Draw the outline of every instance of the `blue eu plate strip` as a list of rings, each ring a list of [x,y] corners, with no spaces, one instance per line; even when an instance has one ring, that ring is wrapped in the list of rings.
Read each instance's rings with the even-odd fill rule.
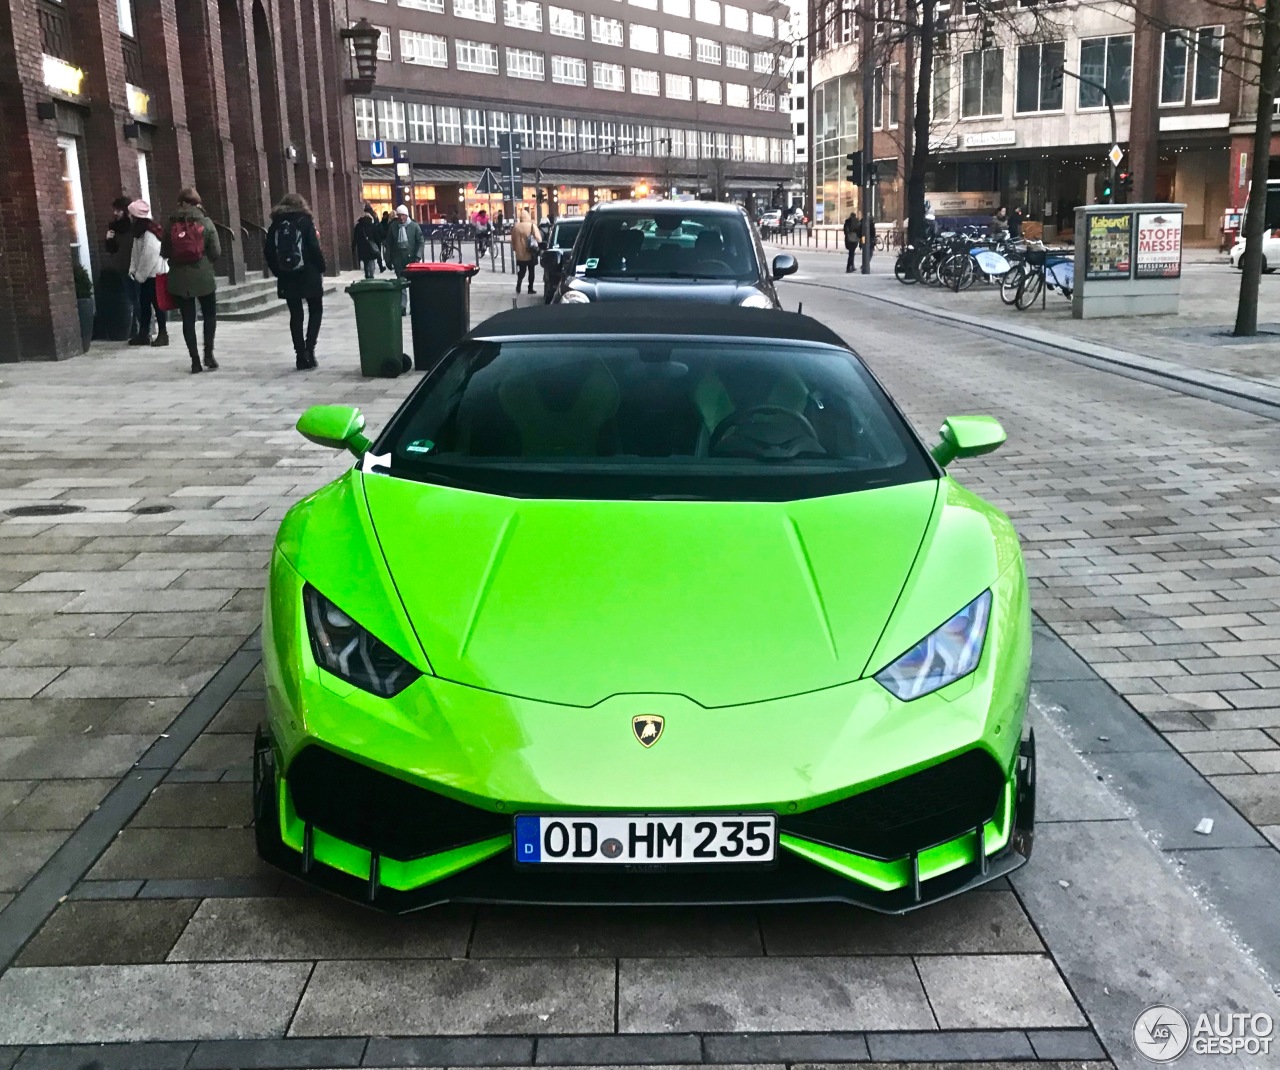
[[[516,816],[515,821],[515,836],[517,855],[517,861],[523,863],[536,863],[541,861],[541,823],[539,818],[535,816]]]

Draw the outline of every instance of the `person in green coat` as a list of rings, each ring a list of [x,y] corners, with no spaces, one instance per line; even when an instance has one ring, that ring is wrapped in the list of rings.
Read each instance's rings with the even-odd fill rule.
[[[383,245],[385,263],[395,272],[398,279],[404,280],[407,266],[421,260],[425,245],[424,238],[419,224],[410,218],[408,206],[402,204],[396,211],[396,217],[388,226]],[[408,288],[401,290],[402,315],[408,315]]]
[[[162,255],[169,261],[168,284],[169,294],[178,301],[181,312],[184,338],[190,357],[192,374],[202,371],[196,336],[197,307],[203,320],[203,369],[215,370],[219,367],[214,355],[214,339],[216,328],[216,278],[212,261],[220,257],[221,250],[216,227],[203,208],[200,194],[189,186],[181,191],[176,208],[170,216],[162,244]]]

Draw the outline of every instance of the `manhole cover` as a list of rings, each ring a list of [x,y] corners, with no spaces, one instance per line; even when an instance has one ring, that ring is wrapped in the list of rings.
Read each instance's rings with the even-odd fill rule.
[[[16,517],[33,517],[66,515],[84,511],[84,507],[65,503],[49,503],[16,507],[6,511],[8,515]]]
[[[145,505],[136,507],[131,511],[137,515],[152,515],[166,513],[173,510],[173,506],[162,504],[156,504],[154,505]]]

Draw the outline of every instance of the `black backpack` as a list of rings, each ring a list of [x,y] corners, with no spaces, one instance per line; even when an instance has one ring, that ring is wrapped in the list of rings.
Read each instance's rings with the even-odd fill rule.
[[[286,217],[282,217],[277,220],[274,241],[277,275],[289,274],[302,270],[305,266],[303,230],[296,220]]]

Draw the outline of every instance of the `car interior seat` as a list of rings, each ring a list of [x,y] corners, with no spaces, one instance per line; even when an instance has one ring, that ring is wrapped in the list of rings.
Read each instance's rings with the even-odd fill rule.
[[[620,392],[614,377],[602,362],[596,361],[587,366],[581,363],[533,371],[507,380],[498,388],[498,401],[503,411],[516,427],[520,442],[520,455],[524,457],[593,457],[600,454],[602,433],[613,420],[618,410]]]

